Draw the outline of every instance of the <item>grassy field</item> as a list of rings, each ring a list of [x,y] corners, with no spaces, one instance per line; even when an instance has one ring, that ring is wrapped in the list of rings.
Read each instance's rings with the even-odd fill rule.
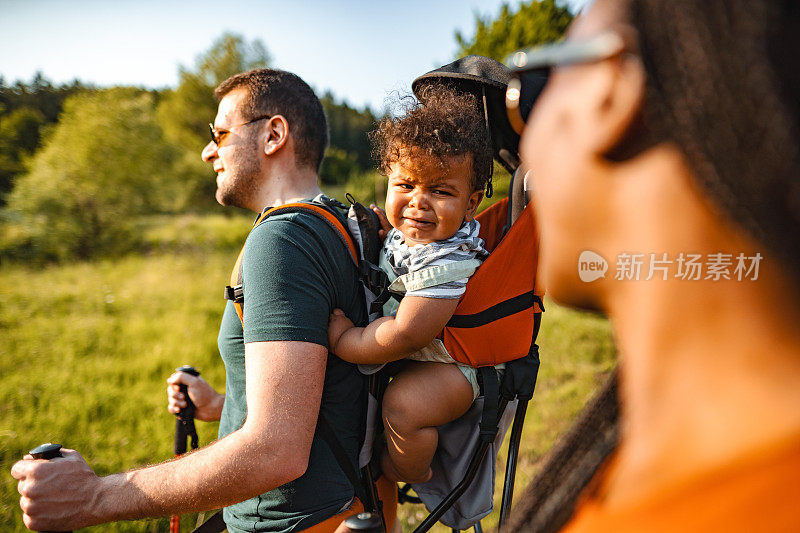
[[[249,228],[250,217],[185,218],[171,224],[148,229],[151,254],[35,269],[7,264],[0,269],[0,480],[0,532],[25,531],[17,504],[16,483],[8,473],[13,462],[39,443],[53,441],[81,451],[99,475],[170,458],[174,420],[165,410],[165,379],[179,364],[192,363],[216,388],[224,389],[224,370],[217,354],[216,337],[223,304],[221,294],[241,241]],[[528,410],[517,481],[517,494],[536,471],[538,462],[615,363],[609,325],[601,318],[572,312],[549,303],[540,336],[542,365],[536,394]],[[83,531],[152,532],[168,531],[166,519],[109,524]],[[419,506],[406,506],[401,512],[406,531],[424,515]],[[209,443],[216,435],[216,424],[198,423],[201,443]],[[203,235],[225,236],[206,239],[203,246],[195,246]],[[186,532],[193,518],[183,520]]]

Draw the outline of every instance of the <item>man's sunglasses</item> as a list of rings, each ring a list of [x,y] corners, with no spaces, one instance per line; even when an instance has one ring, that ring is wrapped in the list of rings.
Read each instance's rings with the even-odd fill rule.
[[[218,147],[233,128],[242,126],[246,125],[262,120],[272,118],[272,115],[266,114],[255,118],[243,123],[232,126],[227,130],[218,130],[214,127],[213,123],[209,123],[210,132],[212,142]]]
[[[508,84],[506,95],[506,107],[510,124],[518,134],[522,133],[535,101],[544,87],[553,68],[583,63],[599,61],[613,57],[625,50],[625,44],[621,36],[612,32],[606,32],[589,39],[581,41],[565,41],[534,48],[527,51],[518,51],[509,56],[505,62],[512,68],[512,77]]]

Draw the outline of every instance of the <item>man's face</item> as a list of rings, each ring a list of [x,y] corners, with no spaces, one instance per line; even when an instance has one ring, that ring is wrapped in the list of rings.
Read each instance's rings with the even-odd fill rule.
[[[386,203],[386,212],[389,222],[403,234],[408,245],[427,244],[449,238],[456,232],[466,218],[472,217],[482,197],[482,191],[472,191],[472,157],[468,155],[463,156],[447,157],[443,160],[424,154],[413,154],[390,165]]]
[[[202,153],[203,160],[212,164],[217,176],[216,180],[217,186],[215,197],[220,204],[259,210],[262,206],[251,206],[250,204],[256,196],[258,180],[260,176],[263,152],[259,150],[259,144],[256,134],[257,130],[253,124],[242,125],[249,119],[241,114],[242,104],[246,94],[246,89],[237,89],[224,96],[220,102],[214,124],[220,138],[219,145],[213,142],[208,143]]]

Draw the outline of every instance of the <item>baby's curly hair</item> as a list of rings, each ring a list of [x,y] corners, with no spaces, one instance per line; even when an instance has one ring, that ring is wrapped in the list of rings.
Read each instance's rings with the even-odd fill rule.
[[[445,84],[431,84],[421,88],[417,99],[410,95],[400,100],[404,113],[397,117],[385,116],[370,134],[375,155],[383,174],[388,174],[390,165],[405,157],[413,157],[417,150],[429,156],[436,156],[444,165],[444,158],[472,154],[472,187],[475,191],[484,189],[491,174],[493,155],[481,105],[474,95],[458,91]]]

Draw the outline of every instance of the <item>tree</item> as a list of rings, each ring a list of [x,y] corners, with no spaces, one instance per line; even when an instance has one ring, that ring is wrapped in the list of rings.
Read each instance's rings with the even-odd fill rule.
[[[18,80],[12,85],[6,85],[4,78],[0,77],[0,116],[24,107],[35,109],[43,114],[46,122],[50,123],[56,121],[61,110],[63,100],[75,93],[92,88],[76,80],[69,84],[63,84],[55,87],[41,72],[37,72],[29,83]]]
[[[325,155],[320,172],[320,177],[323,182],[329,184],[342,183],[354,174],[365,172],[375,167],[375,163],[371,155],[370,143],[367,135],[374,125],[376,120],[368,107],[362,111],[352,108],[345,103],[337,103],[331,93],[327,92],[321,99],[322,104],[325,111],[330,133],[330,146]]]
[[[186,186],[176,201],[175,209],[183,209],[189,206],[200,206],[207,207],[213,204],[215,184],[213,179],[209,179],[208,167],[200,159],[199,154],[202,148],[209,140],[208,123],[214,120],[217,109],[217,103],[213,95],[214,88],[230,76],[249,69],[268,66],[270,57],[263,43],[258,40],[248,43],[239,35],[225,33],[213,43],[210,49],[198,58],[194,69],[180,68],[180,79],[178,87],[163,94],[157,110],[158,118],[163,127],[166,139],[183,150],[172,172]]]
[[[39,145],[40,130],[45,121],[44,115],[36,109],[22,107],[15,110],[0,119],[0,199],[4,197],[12,188],[14,177],[24,171],[24,160],[32,155]]]
[[[512,12],[507,3],[503,4],[496,19],[486,18],[476,15],[476,32],[471,38],[467,38],[457,31],[455,37],[459,47],[458,57],[474,54],[490,57],[502,62],[513,52],[519,49],[558,40],[562,37],[573,16],[567,8],[558,6],[555,0],[533,0],[521,4],[516,12]]]
[[[154,96],[148,92],[130,88],[115,88],[71,97],[65,101],[60,121],[30,162],[30,172],[19,178],[9,198],[9,209],[17,215],[28,229],[31,244],[37,247],[37,255],[60,258],[75,256],[84,258],[96,255],[100,250],[109,251],[124,249],[130,242],[131,217],[143,213],[162,211],[176,184],[166,179],[165,172],[172,166],[177,155],[177,149],[165,141],[155,115]]]
[[[29,84],[19,80],[11,86],[7,86],[4,79],[0,76],[0,206],[4,205],[6,194],[12,189],[15,178],[25,170],[25,160],[32,155],[39,146],[43,125],[55,123],[61,110],[63,100],[72,94],[89,89],[76,80],[69,85],[55,86],[38,71]]]
[[[320,167],[320,178],[323,183],[332,185],[345,183],[350,178],[364,171],[362,170],[357,163],[355,154],[331,145],[327,149],[323,160]]]

